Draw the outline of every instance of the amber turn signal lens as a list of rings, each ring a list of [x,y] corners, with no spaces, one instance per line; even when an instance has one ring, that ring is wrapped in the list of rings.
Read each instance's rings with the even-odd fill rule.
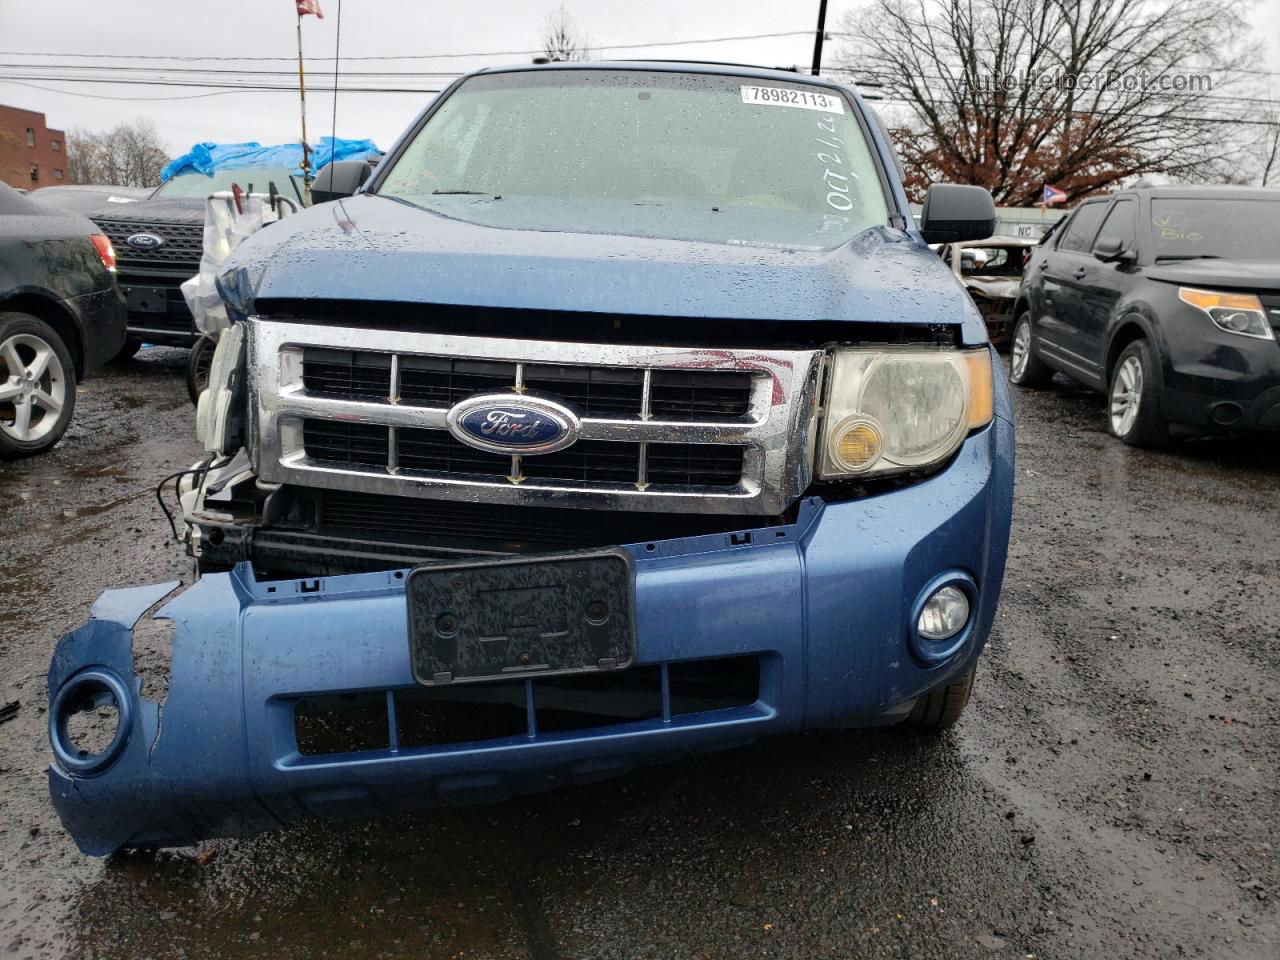
[[[1208,291],[1191,288],[1179,288],[1179,297],[1182,301],[1205,310],[1216,307],[1230,308],[1261,311],[1262,307],[1260,300],[1256,295],[1248,294],[1237,294]]]
[[[970,429],[982,426],[990,422],[993,415],[993,377],[990,351],[986,348],[965,353],[965,359],[968,369],[968,425]]]
[[[878,427],[869,420],[859,418],[845,421],[837,426],[833,433],[830,445],[830,454],[845,471],[856,473],[868,469],[879,459],[883,448],[883,437]]]

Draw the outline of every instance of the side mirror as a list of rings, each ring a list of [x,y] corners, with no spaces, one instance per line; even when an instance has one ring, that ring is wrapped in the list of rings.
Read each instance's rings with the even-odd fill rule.
[[[1118,237],[1107,235],[1098,236],[1093,248],[1093,255],[1101,262],[1132,262],[1135,258],[1134,253],[1126,248],[1122,240]]]
[[[926,243],[943,243],[985,239],[994,234],[996,217],[994,204],[989,191],[979,186],[948,184],[934,184],[928,189],[919,224],[920,231]]]
[[[321,203],[353,196],[372,173],[372,165],[366,161],[360,160],[334,162],[327,165],[319,171],[311,186],[312,203]]]

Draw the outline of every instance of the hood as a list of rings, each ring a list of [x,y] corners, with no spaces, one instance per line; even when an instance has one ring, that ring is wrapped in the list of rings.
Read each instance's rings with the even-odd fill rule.
[[[824,250],[495,227],[466,222],[378,196],[365,195],[317,206],[272,225],[244,241],[228,259],[219,284],[235,310],[250,315],[255,299],[376,300],[487,307],[659,316],[773,320],[962,324],[965,342],[984,342],[985,330],[974,306],[945,264],[922,243],[899,231],[876,226],[835,249]]]
[[[204,223],[206,202],[204,198],[194,197],[160,198],[152,200],[145,199],[130,203],[105,203],[87,215],[95,221],[108,220],[113,221],[150,224],[167,222],[174,223]]]
[[[1253,292],[1270,291],[1280,291],[1280,260],[1256,261],[1217,259],[1199,259],[1180,261],[1163,261],[1143,268],[1143,274],[1149,278],[1165,282],[1205,288],[1227,288]]]

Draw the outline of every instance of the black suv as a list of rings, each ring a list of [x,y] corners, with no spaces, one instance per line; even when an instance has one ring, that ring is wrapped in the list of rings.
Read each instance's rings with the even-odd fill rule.
[[[88,215],[110,239],[119,259],[118,280],[128,306],[128,338],[120,353],[121,360],[133,356],[144,342],[189,347],[200,337],[179,286],[198,272],[203,249],[206,198],[214,192],[230,189],[233,183],[265,193],[273,182],[278,192],[296,204],[302,204],[301,178],[280,167],[237,168],[209,175],[188,171],[161,185],[144,200],[125,204],[109,203]]]
[[[1280,429],[1280,190],[1227,187],[1166,187],[1139,187],[1083,203],[1041,243],[1028,266],[1015,306],[1016,321],[1010,364],[1010,381],[1022,387],[1045,386],[1056,371],[1107,393],[1109,431],[1131,445],[1156,445],[1176,434],[1200,434],[1230,429]]]

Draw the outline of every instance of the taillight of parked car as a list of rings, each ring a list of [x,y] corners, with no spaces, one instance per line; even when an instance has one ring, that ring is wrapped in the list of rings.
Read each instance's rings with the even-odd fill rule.
[[[89,237],[104,266],[110,271],[115,272],[116,268],[116,255],[110,239],[106,236],[101,234],[96,234]]]

